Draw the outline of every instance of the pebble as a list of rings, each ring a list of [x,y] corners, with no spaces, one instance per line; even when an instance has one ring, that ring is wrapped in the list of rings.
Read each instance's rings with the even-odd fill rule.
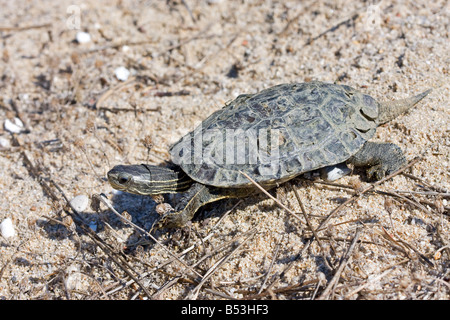
[[[89,197],[88,197],[85,195],[79,195],[75,197],[70,201],[71,206],[77,211],[81,212],[87,209],[89,202]]]
[[[4,219],[0,225],[0,229],[1,235],[5,238],[9,238],[14,236],[15,234],[14,225],[13,227],[12,221],[10,218],[6,218],[5,221]]]
[[[91,41],[91,37],[89,33],[80,31],[76,35],[76,41],[81,44],[83,43],[87,43]]]
[[[1,137],[0,138],[0,147],[5,148],[6,148],[10,147],[10,143],[8,139]]]
[[[19,118],[15,117],[13,121],[12,121],[8,119],[5,120],[4,125],[5,130],[12,133],[19,133],[23,131],[24,130],[24,126],[22,121]]]
[[[126,81],[128,78],[130,74],[130,72],[127,68],[123,67],[119,67],[114,70],[114,71],[116,78],[121,81]]]

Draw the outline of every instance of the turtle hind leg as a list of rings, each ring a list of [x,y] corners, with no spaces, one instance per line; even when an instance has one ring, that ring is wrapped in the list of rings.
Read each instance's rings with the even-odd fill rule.
[[[390,143],[377,143],[368,141],[365,144],[362,149],[349,159],[348,162],[359,167],[368,167],[367,174],[369,179],[381,180],[386,174],[388,175],[397,170],[406,163],[406,160],[401,149],[397,145]]]

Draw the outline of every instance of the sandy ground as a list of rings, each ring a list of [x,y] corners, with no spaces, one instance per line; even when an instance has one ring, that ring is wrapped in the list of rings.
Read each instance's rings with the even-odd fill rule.
[[[374,5],[369,1],[230,1],[222,0],[148,1],[92,1],[0,1],[0,122],[0,222],[10,217],[16,234],[11,237],[0,236],[0,299],[320,299],[450,299],[449,108],[449,35],[450,7],[448,1],[383,1]],[[154,233],[158,244],[136,228],[148,229],[156,216],[153,198],[113,192],[104,175],[115,164],[147,163],[158,164],[168,159],[167,148],[226,102],[243,93],[253,93],[276,84],[313,80],[347,84],[380,100],[400,99],[434,87],[434,91],[409,113],[378,129],[374,140],[398,143],[409,161],[423,157],[404,172],[355,198],[332,215],[325,228],[317,231],[321,243],[312,239],[291,186],[281,186],[271,193],[300,216],[301,222],[264,195],[243,201],[227,200],[205,208],[187,229]],[[293,183],[315,230],[334,209],[370,184],[361,171],[330,186],[298,179]],[[90,197],[103,192],[122,216],[132,221],[136,227],[119,218],[103,204],[82,209],[78,216],[68,207],[63,194],[70,200],[79,195]],[[114,71],[121,66],[132,72],[126,82],[118,80]],[[22,120],[22,131],[14,134],[6,121]],[[92,40],[84,44],[75,41],[78,31],[88,32]]]

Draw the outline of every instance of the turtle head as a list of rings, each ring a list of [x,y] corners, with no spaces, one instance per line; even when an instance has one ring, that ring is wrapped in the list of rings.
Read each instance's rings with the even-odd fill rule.
[[[167,168],[143,164],[141,165],[118,165],[114,167],[107,173],[108,181],[114,189],[130,193],[144,195],[154,195],[168,193],[174,193],[183,191],[189,188],[193,181],[181,170],[174,170]]]

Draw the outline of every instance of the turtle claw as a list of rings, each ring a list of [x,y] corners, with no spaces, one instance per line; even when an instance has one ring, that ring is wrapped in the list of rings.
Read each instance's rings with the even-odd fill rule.
[[[367,169],[366,173],[369,180],[375,180],[377,181],[382,179],[387,175],[388,175],[394,171],[391,170],[387,167],[381,164],[379,164],[374,166],[373,166],[368,169]]]
[[[153,224],[151,228],[151,230],[157,229],[168,228],[179,228],[184,226],[189,220],[184,219],[182,212],[178,211],[170,211],[160,216]]]

